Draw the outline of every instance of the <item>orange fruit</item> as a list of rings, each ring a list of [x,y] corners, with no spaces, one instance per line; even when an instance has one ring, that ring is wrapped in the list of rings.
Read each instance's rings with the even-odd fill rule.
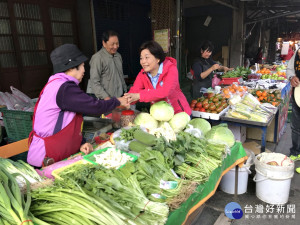
[[[223,91],[225,95],[228,94],[229,94],[229,90],[228,89],[224,89]]]
[[[238,86],[234,84],[230,87],[236,90],[238,89]]]
[[[261,101],[265,98],[262,96],[260,96],[259,99]]]
[[[242,86],[239,86],[238,89],[239,92],[243,92],[244,90]]]
[[[262,94],[262,92],[258,90],[257,92],[256,90],[256,94],[259,98]]]
[[[267,96],[267,92],[265,91],[263,91],[262,94],[263,97],[266,97]]]

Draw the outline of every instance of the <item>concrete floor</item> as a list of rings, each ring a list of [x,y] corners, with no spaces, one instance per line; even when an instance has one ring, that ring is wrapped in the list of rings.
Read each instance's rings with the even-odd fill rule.
[[[205,207],[201,214],[193,221],[192,225],[214,225],[221,213],[223,213],[226,205],[231,202],[236,202],[240,204],[244,213],[243,217],[241,219],[233,220],[227,219],[227,223],[217,223],[223,225],[227,224],[242,225],[254,225],[258,224],[267,225],[291,225],[300,224],[300,175],[295,172],[291,182],[291,184],[288,203],[281,208],[284,208],[284,213],[279,213],[275,212],[278,206],[274,206],[274,213],[265,213],[268,204],[262,201],[256,197],[256,184],[253,180],[255,173],[254,164],[250,169],[252,173],[249,176],[248,180],[247,193],[239,195],[235,199],[234,195],[228,194],[218,188],[214,196],[213,196],[205,203]],[[284,134],[277,145],[273,143],[267,143],[266,147],[273,152],[278,152],[289,155],[289,149],[291,146],[291,133],[290,124],[288,124]],[[262,213],[255,212],[256,208],[261,204],[264,208]],[[295,207],[295,212],[287,213],[287,207]],[[300,167],[300,161],[296,161],[295,168]],[[245,210],[245,206],[248,207],[253,207],[251,214],[248,208]]]

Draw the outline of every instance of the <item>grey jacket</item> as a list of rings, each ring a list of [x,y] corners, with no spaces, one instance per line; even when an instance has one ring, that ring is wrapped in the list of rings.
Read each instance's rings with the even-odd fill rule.
[[[127,93],[127,87],[124,78],[122,66],[122,58],[118,51],[115,55],[111,55],[103,46],[98,52],[93,55],[90,61],[90,78],[92,91],[98,99],[103,99],[107,97],[121,97],[125,91]]]

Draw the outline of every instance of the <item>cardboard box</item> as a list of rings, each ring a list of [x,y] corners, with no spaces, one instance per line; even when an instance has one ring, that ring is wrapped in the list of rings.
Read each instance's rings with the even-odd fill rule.
[[[261,140],[262,134],[262,129],[258,128],[251,127],[247,127],[247,139]],[[275,124],[275,118],[274,118],[271,123],[267,128],[267,132],[265,138],[267,142],[274,142]],[[278,139],[277,141],[279,141]]]
[[[240,126],[228,125],[228,127],[232,132],[234,135],[236,140],[242,142],[240,143],[244,143],[246,139],[246,134],[247,130],[245,126]]]
[[[254,152],[255,155],[257,155],[261,153],[261,145],[257,143],[254,141],[249,141],[251,142],[247,142],[243,143],[243,145],[244,149],[251,150],[253,152]],[[265,148],[265,152],[272,152],[269,149]]]
[[[266,140],[268,142],[275,142],[274,136],[275,137],[277,137],[277,142],[279,141],[283,134],[286,128],[288,116],[289,104],[290,99],[292,91],[290,84],[289,82],[281,91],[281,96],[282,100],[281,104],[278,107],[278,115],[277,132],[275,135],[275,117],[269,126],[267,127]],[[247,138],[250,139],[261,140],[262,132],[263,131],[259,128],[254,128],[248,127],[247,130]],[[279,93],[279,90],[277,90],[277,93]]]

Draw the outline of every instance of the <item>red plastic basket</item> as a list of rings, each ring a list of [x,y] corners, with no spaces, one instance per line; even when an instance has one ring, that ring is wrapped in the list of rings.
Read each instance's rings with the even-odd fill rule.
[[[230,85],[235,82],[239,84],[240,84],[240,81],[242,81],[242,77],[238,77],[234,78],[222,78],[221,82],[219,83],[222,85]]]

